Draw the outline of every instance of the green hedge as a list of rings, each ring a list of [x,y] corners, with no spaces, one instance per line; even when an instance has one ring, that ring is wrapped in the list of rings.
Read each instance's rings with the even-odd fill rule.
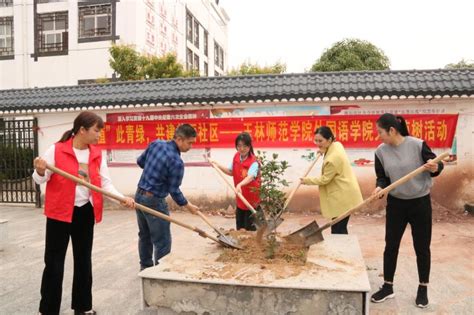
[[[0,144],[0,179],[7,180],[12,180],[25,178],[31,176],[33,169],[33,165],[34,153],[33,149],[29,148],[20,147],[13,145],[6,145]]]

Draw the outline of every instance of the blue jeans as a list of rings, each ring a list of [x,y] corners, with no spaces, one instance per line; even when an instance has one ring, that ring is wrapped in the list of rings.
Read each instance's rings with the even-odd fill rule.
[[[138,245],[141,270],[158,264],[160,259],[170,253],[171,249],[171,242],[170,223],[153,215],[136,209],[137,220],[139,231],[138,235],[139,237]],[[138,203],[160,212],[165,215],[169,215],[168,206],[164,198],[160,198],[153,196],[147,196],[136,192],[135,201]],[[153,257],[153,248],[154,250],[154,260]]]

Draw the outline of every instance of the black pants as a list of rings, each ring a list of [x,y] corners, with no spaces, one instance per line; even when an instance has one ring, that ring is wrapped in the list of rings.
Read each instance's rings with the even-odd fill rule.
[[[250,231],[255,231],[256,227],[254,223],[254,216],[250,215],[253,213],[249,210],[243,210],[237,207],[236,212],[236,230],[243,229]],[[257,208],[256,210],[258,211],[261,209]]]
[[[399,199],[389,195],[387,199],[386,231],[385,240],[386,244],[384,254],[384,281],[393,282],[396,266],[400,243],[406,227],[409,222],[411,228],[414,247],[416,254],[419,279],[420,283],[429,283],[430,264],[431,260],[430,247],[432,228],[432,212],[430,194],[426,196],[414,199],[406,200]]]
[[[336,224],[332,226],[331,227],[331,234],[348,234],[348,232],[347,227],[350,216],[347,217]],[[335,219],[334,217],[333,219]]]
[[[94,216],[92,204],[88,203],[81,207],[74,207],[72,223],[64,222],[48,218],[46,226],[45,257],[44,255],[45,267],[42,278],[41,289],[41,298],[39,311],[43,314],[59,314],[61,302],[65,258],[70,237],[72,241],[74,261],[74,269],[72,293],[72,301],[71,308],[78,311],[89,311],[92,307],[92,272],[91,255],[93,242]]]

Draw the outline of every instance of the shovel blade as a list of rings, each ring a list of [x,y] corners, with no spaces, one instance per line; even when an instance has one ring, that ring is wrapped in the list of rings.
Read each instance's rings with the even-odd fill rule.
[[[267,222],[267,226],[264,232],[264,236],[266,236],[276,229],[284,220],[284,219],[279,217],[279,218],[274,219],[274,218],[268,220]]]
[[[282,223],[284,219],[279,217],[275,218],[271,218],[267,220],[263,211],[257,211],[256,213],[252,214],[258,232],[257,234],[257,238],[261,240],[264,235],[265,237],[273,231]]]
[[[254,218],[254,223],[257,227],[258,228],[266,228],[268,225],[264,212],[260,210],[250,215]]]
[[[313,244],[320,242],[324,240],[323,236],[316,221],[312,221],[311,223],[292,233],[284,237],[290,242],[298,244],[302,244],[307,247],[311,246]]]
[[[233,238],[230,237],[223,234],[219,234],[217,238],[219,240],[220,244],[226,247],[232,248],[234,249],[238,249],[240,250],[244,248],[239,245],[238,241]]]

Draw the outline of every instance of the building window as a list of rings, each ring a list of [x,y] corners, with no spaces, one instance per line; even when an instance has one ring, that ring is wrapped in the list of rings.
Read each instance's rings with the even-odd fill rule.
[[[205,76],[209,76],[209,74],[208,63],[206,62],[204,62],[204,74]]]
[[[194,19],[193,36],[193,42],[196,47],[199,48],[199,22],[195,19]]]
[[[204,31],[204,44],[203,42],[204,48],[204,55],[207,56],[208,56],[208,39],[209,35],[207,31]]]
[[[0,17],[0,57],[7,56],[14,56],[14,38],[13,21],[13,17]]]
[[[164,3],[161,3],[159,6],[159,12],[162,17],[166,20],[167,14],[167,12],[166,7]]]
[[[198,73],[200,70],[200,60],[198,55],[196,54],[194,54],[194,56],[193,69],[197,71]]]
[[[164,33],[164,37],[166,37],[167,31],[167,26],[166,22],[161,21],[163,22],[160,23],[160,30],[163,35]]]
[[[112,4],[101,4],[101,5],[79,6],[79,39],[90,39],[102,37],[108,37],[112,36]]]
[[[186,35],[187,41],[188,41],[198,48],[199,48],[199,32],[200,24],[198,20],[189,12],[187,12],[186,15]]]
[[[221,46],[216,42],[214,42],[214,59],[215,65],[219,67],[223,70],[224,68],[224,52]]]
[[[192,20],[193,20],[192,16],[188,11],[186,14],[186,37],[188,41],[192,42],[193,34],[193,24]]]
[[[187,48],[186,59],[186,69],[189,71],[193,69],[193,53],[191,49]]]
[[[39,43],[38,47],[39,53],[49,53],[60,54],[67,53],[68,49],[68,11],[63,11],[61,12],[48,13],[42,14],[38,14],[38,37]]]
[[[191,49],[187,48],[186,59],[186,69],[187,71],[196,70],[198,73],[200,69],[200,59],[198,55],[194,53],[193,52]]]
[[[11,7],[13,4],[13,0],[0,0],[0,7]]]

